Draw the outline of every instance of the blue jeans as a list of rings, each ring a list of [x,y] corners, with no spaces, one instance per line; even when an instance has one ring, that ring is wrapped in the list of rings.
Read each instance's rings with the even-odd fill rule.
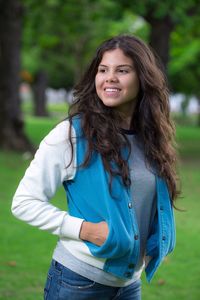
[[[141,300],[141,280],[138,280],[132,284],[126,287],[113,287],[100,284],[86,278],[70,270],[54,260],[52,260],[47,279],[44,291],[44,300],[107,300]]]

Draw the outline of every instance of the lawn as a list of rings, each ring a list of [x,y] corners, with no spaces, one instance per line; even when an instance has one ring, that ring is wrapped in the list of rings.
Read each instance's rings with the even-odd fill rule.
[[[0,299],[4,300],[8,299],[13,300],[39,300],[43,299],[43,288],[48,268],[51,258],[54,246],[57,240],[56,237],[32,227],[16,219],[10,214],[10,208],[13,194],[24,172],[30,161],[27,154],[20,154],[9,152],[0,152],[0,226],[1,232],[0,259]],[[167,258],[153,279],[151,284],[147,284],[143,275],[143,300],[200,300],[200,264],[199,260],[200,230],[199,214],[200,208],[199,196],[200,192],[200,129],[193,127],[178,127],[177,132],[177,138],[179,142],[181,155],[180,172],[182,183],[182,198],[178,200],[177,207],[187,210],[183,212],[176,211],[177,235],[177,243],[175,251]],[[26,122],[26,130],[33,143],[37,145],[42,138],[58,121],[58,116],[54,115],[50,118],[35,118],[27,113]],[[64,209],[66,208],[65,194],[61,188],[57,193],[53,200],[54,204]]]

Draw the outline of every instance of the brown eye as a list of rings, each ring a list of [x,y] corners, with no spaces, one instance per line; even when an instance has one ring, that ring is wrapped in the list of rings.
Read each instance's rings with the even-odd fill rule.
[[[118,72],[120,73],[124,73],[125,74],[129,72],[127,69],[119,69]]]
[[[105,73],[106,71],[107,70],[103,68],[99,68],[98,71],[100,73]]]

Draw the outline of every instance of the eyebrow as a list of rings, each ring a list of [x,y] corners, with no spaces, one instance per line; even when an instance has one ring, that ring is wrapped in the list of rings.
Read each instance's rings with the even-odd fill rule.
[[[131,65],[127,64],[121,64],[123,65],[118,65],[116,66],[117,68],[122,67],[128,67],[132,69],[135,68]],[[109,67],[106,65],[100,64],[99,67]]]

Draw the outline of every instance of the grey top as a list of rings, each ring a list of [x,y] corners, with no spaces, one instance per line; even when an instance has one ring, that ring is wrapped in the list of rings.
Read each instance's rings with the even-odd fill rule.
[[[131,130],[126,130],[125,132],[131,144],[130,166],[131,186],[132,201],[138,224],[140,235],[140,258],[132,279],[124,280],[100,269],[87,264],[84,262],[79,260],[66,250],[59,240],[54,251],[53,258],[60,263],[71,270],[89,279],[105,285],[121,287],[128,285],[140,278],[144,265],[145,246],[149,231],[150,225],[155,214],[156,208],[156,187],[155,176],[148,166],[146,166],[143,148],[135,134]]]

